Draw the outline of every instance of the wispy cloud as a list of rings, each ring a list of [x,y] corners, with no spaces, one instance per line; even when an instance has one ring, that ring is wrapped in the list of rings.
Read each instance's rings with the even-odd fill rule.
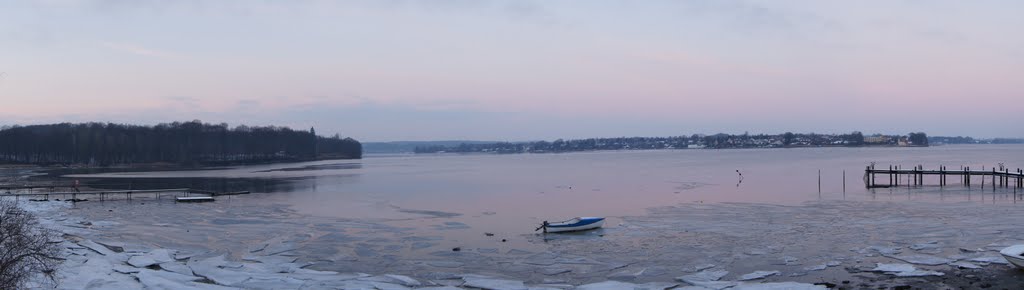
[[[175,54],[170,52],[144,47],[136,44],[120,42],[105,42],[107,41],[99,43],[105,47],[117,51],[142,56],[164,58],[177,56]]]

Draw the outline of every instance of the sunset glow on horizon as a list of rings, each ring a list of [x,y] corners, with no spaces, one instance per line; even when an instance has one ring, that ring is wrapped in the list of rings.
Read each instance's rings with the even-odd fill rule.
[[[198,119],[213,123],[315,127],[320,134],[349,136],[364,141],[411,140],[524,140],[624,136],[660,136],[708,133],[852,132],[877,133],[927,132],[931,135],[968,135],[976,137],[1024,137],[1023,122],[1024,37],[1020,37],[1022,1],[475,1],[3,1],[0,10],[0,125],[90,121],[147,124]]]

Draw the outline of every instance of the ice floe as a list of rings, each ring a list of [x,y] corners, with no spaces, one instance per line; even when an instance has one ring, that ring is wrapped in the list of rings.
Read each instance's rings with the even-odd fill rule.
[[[893,264],[885,263],[877,263],[877,266],[871,271],[879,272],[900,277],[910,277],[933,276],[943,276],[944,273],[935,271],[923,270],[915,268],[912,264],[892,263]]]
[[[751,273],[750,273],[740,276],[738,280],[743,281],[761,279],[771,276],[778,275],[781,273],[778,271],[756,271]]]

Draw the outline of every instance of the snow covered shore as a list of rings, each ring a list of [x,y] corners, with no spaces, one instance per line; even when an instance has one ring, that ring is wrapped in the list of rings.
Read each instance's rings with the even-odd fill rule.
[[[391,274],[344,273],[306,269],[313,263],[301,262],[288,251],[277,251],[272,249],[289,247],[287,244],[269,244],[262,248],[252,250],[239,261],[234,261],[222,253],[181,251],[173,249],[155,248],[126,244],[116,241],[94,241],[89,238],[94,226],[110,223],[103,221],[87,221],[68,213],[69,204],[65,202],[20,202],[20,206],[38,214],[41,224],[63,234],[61,244],[65,260],[58,270],[55,289],[825,289],[817,285],[791,282],[760,283],[732,281],[719,281],[724,275],[710,270],[677,278],[678,281],[639,284],[615,281],[576,285],[556,283],[532,284],[500,277],[460,273],[429,273],[420,278]],[[52,286],[52,282],[37,281],[33,288]]]

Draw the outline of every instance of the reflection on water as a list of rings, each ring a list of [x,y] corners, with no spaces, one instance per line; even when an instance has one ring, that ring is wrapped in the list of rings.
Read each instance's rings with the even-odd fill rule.
[[[970,166],[977,168],[1003,163],[1012,166],[1024,166],[1024,146],[989,145],[918,148],[832,148],[597,152],[562,154],[476,155],[401,155],[350,160],[261,165],[198,170],[150,172],[110,172],[70,175],[96,188],[197,188],[215,191],[250,191],[255,193],[201,205],[177,205],[171,202],[147,202],[144,212],[141,205],[88,203],[77,207],[97,219],[113,219],[125,225],[111,231],[121,239],[153,240],[141,232],[176,236],[163,242],[188,247],[208,247],[232,252],[271,236],[293,236],[305,246],[299,250],[303,255],[331,257],[327,267],[336,270],[368,271],[364,267],[388,267],[398,260],[421,260],[441,268],[493,256],[527,255],[570,244],[577,239],[621,244],[625,221],[650,214],[649,209],[660,206],[742,203],[793,206],[822,201],[855,205],[892,202],[925,205],[932,203],[1015,204],[1020,198],[1012,188],[981,190],[963,187],[951,178],[948,186],[899,187],[882,189],[866,189],[863,182],[864,167],[874,161],[879,165],[923,165],[927,168]],[[577,216],[609,216],[604,230],[568,235],[537,236],[533,230],[542,220],[562,220]],[[453,260],[454,248],[459,246],[458,261],[447,264],[437,260]],[[924,184],[938,184],[936,177],[927,176]],[[152,224],[172,222],[177,225],[155,228]]]

